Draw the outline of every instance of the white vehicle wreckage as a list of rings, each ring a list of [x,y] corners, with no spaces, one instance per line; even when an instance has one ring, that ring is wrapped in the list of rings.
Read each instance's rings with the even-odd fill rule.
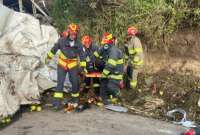
[[[47,66],[43,63],[47,53],[57,40],[59,37],[57,32],[54,27],[45,25],[41,25],[39,21],[32,16],[24,13],[16,12],[0,4],[0,15],[1,19],[0,24],[0,83],[0,118],[15,114],[22,104],[31,104],[38,101],[40,97],[40,93],[44,92],[44,90],[48,89],[55,86],[56,76],[56,59],[52,61],[51,66]]]

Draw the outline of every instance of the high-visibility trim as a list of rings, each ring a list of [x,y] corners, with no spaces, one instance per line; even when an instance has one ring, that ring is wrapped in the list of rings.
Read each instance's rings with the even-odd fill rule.
[[[140,66],[144,64],[144,62],[145,61],[141,60],[137,62],[134,62],[132,63],[133,65]]]
[[[141,48],[130,48],[128,49],[128,53],[131,55],[138,53],[142,53],[143,52],[143,48],[139,47]]]
[[[123,59],[119,59],[117,62],[117,64],[123,64],[124,62],[124,60]]]
[[[113,59],[108,59],[108,64],[112,64],[110,65],[115,66],[117,65],[117,61]]]
[[[53,97],[56,98],[63,98],[64,94],[61,92],[54,92],[54,93]]]
[[[84,73],[88,73],[87,69],[85,67],[84,69]]]
[[[67,59],[67,58],[60,50],[59,52],[59,58],[63,59]]]
[[[93,88],[100,87],[100,84],[95,83],[94,85],[93,83],[93,87],[95,87]]]
[[[139,47],[141,48],[134,48],[134,52],[137,53],[142,53],[143,52],[143,48]]]
[[[54,56],[54,52],[53,54],[50,50],[48,53],[48,57],[52,59]]]
[[[86,61],[81,61],[80,64],[81,67],[86,67]]]
[[[111,94],[110,99],[111,103],[116,104],[118,103],[118,98],[114,98]]]
[[[110,75],[109,78],[118,80],[122,80],[123,79],[123,75]]]
[[[100,56],[96,50],[94,53],[94,56],[99,57],[100,57]]]
[[[58,62],[58,64],[64,67],[67,67],[67,63],[65,62],[61,59],[59,59]]]
[[[134,64],[135,63],[140,61],[140,58],[137,56],[135,56],[133,60]]]
[[[100,107],[103,107],[105,105],[101,102],[97,102],[96,105]]]
[[[79,64],[76,62],[70,62],[72,63],[67,64],[68,68],[70,69],[75,67]]]
[[[89,89],[91,87],[89,86],[85,86],[86,89]]]
[[[129,58],[128,55],[125,55],[125,59],[127,60]]]
[[[132,88],[136,88],[137,84],[137,80],[131,80],[130,85]]]
[[[131,56],[132,55],[135,53],[134,48],[128,48],[128,52]]]
[[[107,75],[111,72],[109,70],[105,69],[103,70],[103,74]]]
[[[71,93],[71,96],[77,98],[75,97],[79,97],[80,94],[78,93]]]
[[[79,63],[75,60],[70,62],[67,62],[61,59],[59,59],[58,62],[58,64],[64,68],[69,69],[76,67],[78,64]],[[69,61],[70,61],[70,60],[69,59]]]
[[[31,111],[32,111],[36,110],[36,106],[35,105],[31,105]]]
[[[86,60],[86,62],[90,62],[90,59],[87,55]]]

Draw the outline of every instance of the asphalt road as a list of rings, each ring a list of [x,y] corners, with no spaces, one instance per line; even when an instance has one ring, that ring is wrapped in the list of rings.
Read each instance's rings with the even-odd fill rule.
[[[185,128],[178,126],[165,122],[134,115],[124,113],[120,113],[109,111],[102,109],[91,109],[85,111],[81,113],[71,113],[55,112],[47,110],[41,112],[25,113],[23,115],[20,119],[4,129],[0,131],[0,135],[179,135],[181,132],[186,130]]]

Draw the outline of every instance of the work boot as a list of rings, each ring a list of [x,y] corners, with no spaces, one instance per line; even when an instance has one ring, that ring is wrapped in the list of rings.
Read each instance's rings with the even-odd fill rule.
[[[33,112],[33,111],[38,112],[42,111],[42,106],[39,104],[32,104],[30,107],[30,111]]]
[[[10,116],[3,118],[0,122],[1,125],[5,125],[10,123],[12,120]]]
[[[79,102],[79,98],[80,94],[78,92],[76,93],[71,93],[71,96],[72,98],[70,102],[73,104],[78,104]]]
[[[53,109],[58,110],[62,109],[63,106],[62,103],[64,95],[63,92],[54,92],[52,103]]]
[[[103,105],[107,105],[112,104],[110,100],[108,99],[103,99],[102,101]]]

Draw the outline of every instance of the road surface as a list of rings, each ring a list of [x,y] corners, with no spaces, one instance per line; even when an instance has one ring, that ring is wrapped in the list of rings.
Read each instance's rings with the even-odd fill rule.
[[[41,112],[25,113],[23,115],[20,119],[4,129],[0,131],[0,135],[179,135],[179,133],[186,130],[185,128],[168,123],[161,121],[156,120],[134,115],[124,113],[120,113],[109,111],[102,109],[90,109],[85,111],[81,113],[72,113],[54,112],[50,110],[45,110]]]

